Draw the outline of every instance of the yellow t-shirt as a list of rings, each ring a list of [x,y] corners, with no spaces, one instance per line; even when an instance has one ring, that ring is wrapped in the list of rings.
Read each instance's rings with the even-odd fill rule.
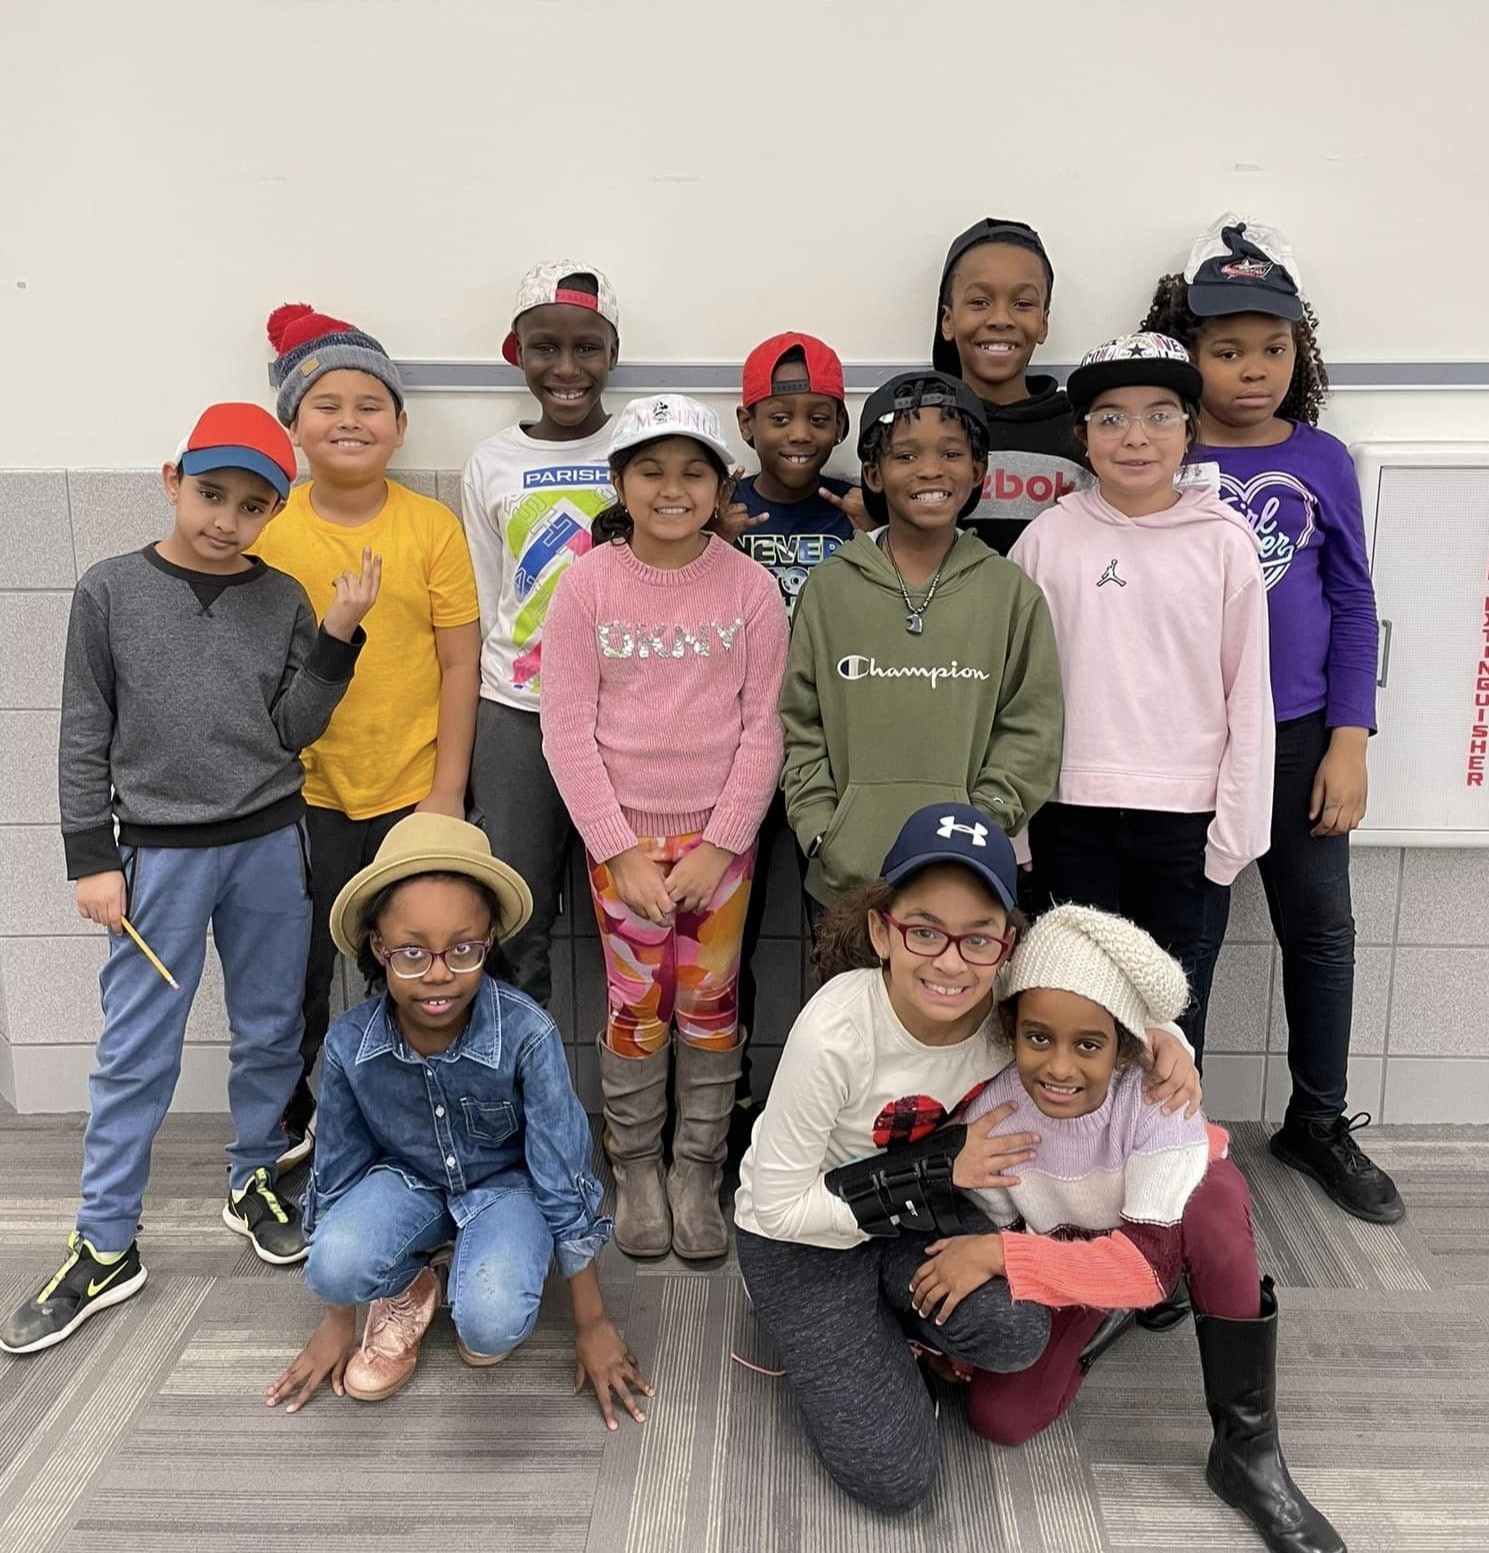
[[[433,781],[441,678],[434,631],[477,621],[478,607],[473,570],[461,523],[446,506],[389,480],[386,503],[376,516],[356,528],[332,523],[317,514],[311,504],[311,483],[293,489],[284,509],[267,526],[254,549],[266,563],[298,579],[320,620],[334,598],[333,580],[344,571],[360,572],[364,545],[383,557],[379,597],[362,623],[367,638],[350,685],[321,738],[303,752],[306,802],[364,820],[425,799]]]

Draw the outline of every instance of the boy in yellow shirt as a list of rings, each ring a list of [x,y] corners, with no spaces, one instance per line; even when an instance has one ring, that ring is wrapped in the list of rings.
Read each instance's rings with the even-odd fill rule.
[[[329,930],[330,908],[344,883],[372,861],[389,829],[415,808],[463,817],[479,689],[480,632],[474,575],[462,524],[446,506],[385,478],[387,466],[407,427],[397,368],[377,340],[340,320],[292,303],[273,312],[267,327],[277,358],[271,368],[279,417],[308,462],[311,480],[293,490],[283,511],[256,546],[263,560],[301,582],[319,618],[332,601],[333,578],[359,567],[364,546],[382,558],[382,591],[364,623],[367,638],[354,683],[322,737],[303,752],[312,869],[314,920],[305,983],[301,1080],[284,1118],[287,1138],[281,1169],[305,1157],[313,1146],[314,1100],[308,1081],[326,1034],[336,953]]]

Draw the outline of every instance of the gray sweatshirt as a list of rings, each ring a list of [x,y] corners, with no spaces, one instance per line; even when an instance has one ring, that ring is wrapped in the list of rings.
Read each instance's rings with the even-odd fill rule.
[[[303,812],[301,750],[320,736],[348,685],[364,635],[346,644],[320,630],[301,584],[258,560],[245,572],[223,576],[186,570],[162,559],[152,547],[98,562],[82,577],[73,598],[65,657],[59,760],[60,808],[69,879],[121,868],[113,827],[117,815],[120,843],[133,846],[206,847],[247,840],[293,822]]]

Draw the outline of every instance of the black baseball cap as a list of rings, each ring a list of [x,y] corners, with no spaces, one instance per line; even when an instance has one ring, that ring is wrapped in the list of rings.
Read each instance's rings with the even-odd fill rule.
[[[988,885],[1007,911],[1014,910],[1018,899],[1018,868],[1011,843],[995,821],[971,805],[951,802],[924,806],[909,817],[884,862],[882,871],[885,881],[898,885],[934,864],[958,863],[972,870]]]
[[[1052,264],[1037,231],[1026,223],[1006,218],[984,217],[954,238],[947,252],[941,275],[933,332],[932,364],[938,371],[960,377],[960,362],[955,340],[945,340],[941,331],[941,314],[942,302],[951,273],[961,258],[971,249],[986,243],[1004,243],[1031,251],[1041,259],[1047,282],[1046,305],[1053,290],[1054,274]]]
[[[1277,254],[1265,244],[1271,230],[1260,228],[1248,235],[1248,223],[1241,221],[1208,231],[1195,246],[1186,270],[1188,307],[1193,314],[1203,318],[1254,312],[1275,316],[1292,323],[1302,318],[1302,301],[1296,279]]]

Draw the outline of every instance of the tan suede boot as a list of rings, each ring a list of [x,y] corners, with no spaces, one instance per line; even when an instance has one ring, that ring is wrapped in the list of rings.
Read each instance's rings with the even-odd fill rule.
[[[670,1046],[641,1059],[622,1056],[609,1048],[602,1032],[597,1042],[605,1121],[604,1144],[616,1178],[615,1244],[632,1258],[655,1258],[666,1254],[671,1246],[672,1226],[662,1161],[662,1133],[666,1118]]]
[[[728,1233],[719,1198],[731,1116],[734,1106],[744,1047],[743,1041],[724,1051],[692,1046],[679,1039],[676,1043],[675,1117],[672,1167],[666,1182],[672,1217],[672,1249],[681,1259],[704,1260],[723,1257],[728,1249]]]
[[[426,1266],[399,1295],[370,1302],[362,1343],[349,1359],[344,1375],[346,1393],[361,1401],[380,1401],[396,1392],[411,1378],[416,1368],[421,1341],[441,1301],[441,1281],[435,1272]]]

